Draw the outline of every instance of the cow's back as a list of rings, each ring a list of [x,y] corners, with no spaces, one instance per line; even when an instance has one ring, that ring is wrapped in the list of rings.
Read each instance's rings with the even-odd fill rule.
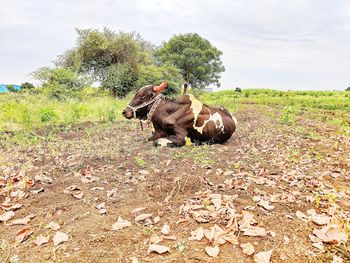
[[[236,128],[236,122],[234,117],[227,110],[222,107],[211,107],[206,105],[202,103],[191,94],[183,96],[190,101],[189,106],[193,115],[193,121],[190,126],[188,130],[188,135],[192,140],[196,141],[212,143],[222,143],[228,140],[232,135]]]

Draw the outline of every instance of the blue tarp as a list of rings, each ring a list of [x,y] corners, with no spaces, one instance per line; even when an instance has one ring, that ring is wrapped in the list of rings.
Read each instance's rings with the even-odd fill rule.
[[[7,89],[7,85],[5,84],[0,84],[0,93],[4,93],[10,91]],[[23,88],[19,85],[11,85],[15,88],[14,89],[18,91],[22,89]]]

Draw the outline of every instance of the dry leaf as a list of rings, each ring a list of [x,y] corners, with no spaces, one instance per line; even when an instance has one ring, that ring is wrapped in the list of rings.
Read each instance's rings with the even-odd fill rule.
[[[156,224],[160,222],[160,217],[158,216],[154,217],[153,220],[154,224]]]
[[[300,211],[297,211],[296,214],[297,218],[298,218],[304,221],[308,221],[309,217],[305,215],[305,214]]]
[[[130,257],[131,263],[139,263],[139,259],[138,261],[137,257],[132,257],[131,259]]]
[[[34,242],[37,246],[40,246],[44,244],[48,243],[50,237],[49,235],[45,237],[41,235],[39,236],[38,236]]]
[[[267,210],[273,210],[274,208],[274,206],[269,204],[269,201],[267,200],[260,200],[258,204],[260,206]]]
[[[150,252],[155,252],[159,254],[162,254],[170,251],[169,247],[155,244],[151,244],[149,245],[148,254],[152,253]]]
[[[242,229],[240,230],[243,230],[243,235],[248,236],[262,236],[260,237],[266,236],[267,233],[266,232],[264,228],[253,226],[249,226]]]
[[[55,231],[59,230],[60,229],[60,225],[57,223],[52,221],[45,227],[51,229]]]
[[[128,221],[121,218],[123,217],[119,216],[117,220],[117,222],[112,225],[112,230],[118,230],[131,226],[131,223]]]
[[[167,224],[166,224],[162,227],[161,232],[162,234],[167,235],[170,233],[170,226]]]
[[[61,243],[69,241],[69,237],[66,233],[58,231],[57,231],[54,237],[53,238],[53,242],[55,246],[61,244]]]
[[[31,219],[35,217],[35,215],[33,214],[31,214],[29,215],[24,218],[11,221],[8,225],[27,225],[30,221]]]
[[[323,226],[321,225],[326,225],[330,222],[331,218],[329,216],[325,215],[324,215],[315,214],[311,216],[311,220],[318,225]]]
[[[243,243],[245,244],[241,244],[240,246],[242,249],[244,254],[248,255],[248,256],[252,255],[255,251],[254,246],[249,243]]]
[[[190,236],[189,240],[195,240],[200,241],[204,236],[204,234],[203,227],[200,227],[194,231],[191,231],[191,238]]]
[[[132,211],[133,214],[136,214],[146,209],[145,207],[140,207],[142,208],[137,208],[133,210]]]
[[[13,211],[9,211],[4,213],[0,216],[0,222],[5,222],[9,220],[15,216],[15,213]]]
[[[220,248],[217,246],[213,246],[215,247],[206,247],[205,250],[207,254],[211,257],[217,257],[220,251]]]
[[[103,202],[101,203],[95,207],[98,209],[106,209],[106,207],[105,202]]]
[[[84,195],[83,191],[79,190],[75,191],[71,193],[73,197],[77,198],[78,199],[82,199]]]
[[[142,221],[152,216],[154,214],[141,214],[137,216],[136,215],[135,220],[137,222]]]
[[[230,243],[234,245],[238,245],[239,244],[238,239],[239,238],[235,235],[234,231],[232,231],[222,236],[221,238]]]
[[[29,228],[26,228],[18,232],[15,236],[15,243],[18,244],[26,240],[33,232],[33,230]]]
[[[273,251],[273,249],[271,249],[271,250],[263,252],[261,252],[257,253],[254,257],[254,262],[259,263],[269,263],[270,261],[271,256]]]
[[[341,257],[341,256],[334,255],[331,263],[343,263],[344,262],[342,258]]]
[[[344,244],[347,240],[347,236],[338,225],[328,225],[330,226],[326,226],[321,229],[314,229],[312,233],[322,240],[322,242],[326,243],[330,243],[335,244],[344,242]]]
[[[313,243],[312,245],[322,251],[324,250],[324,247],[322,242],[315,242],[317,243]]]

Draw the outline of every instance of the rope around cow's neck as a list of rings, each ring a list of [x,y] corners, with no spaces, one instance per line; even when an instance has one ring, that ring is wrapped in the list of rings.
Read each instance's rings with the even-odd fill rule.
[[[145,107],[153,103],[154,103],[151,108],[147,115],[147,119],[146,124],[150,124],[151,122],[151,120],[155,111],[159,105],[163,97],[163,95],[162,94],[158,94],[152,99],[137,106],[130,106],[128,103],[127,107],[129,107],[133,112],[133,116],[136,120],[136,114],[137,110]],[[141,131],[142,130],[143,132],[143,127],[142,120],[140,120]]]

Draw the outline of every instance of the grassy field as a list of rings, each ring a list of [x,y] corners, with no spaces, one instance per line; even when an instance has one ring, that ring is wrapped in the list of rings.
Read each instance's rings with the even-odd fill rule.
[[[112,123],[122,119],[121,112],[133,95],[129,95],[126,99],[116,99],[95,89],[85,89],[79,97],[65,100],[50,99],[45,93],[36,94],[22,93],[8,93],[0,95],[0,140],[3,144],[7,141],[22,143],[32,143],[39,140],[34,131],[46,127],[52,127],[53,131],[60,129],[68,129],[73,125],[86,122],[95,122]],[[350,121],[350,92],[308,91],[283,91],[256,89],[244,90],[240,93],[229,90],[212,93],[197,93],[196,95],[204,102],[211,105],[221,105],[233,112],[248,105],[263,105],[267,107],[277,109],[283,113],[281,117],[282,122],[291,123],[301,116],[332,124],[342,128],[344,132],[348,132]]]

